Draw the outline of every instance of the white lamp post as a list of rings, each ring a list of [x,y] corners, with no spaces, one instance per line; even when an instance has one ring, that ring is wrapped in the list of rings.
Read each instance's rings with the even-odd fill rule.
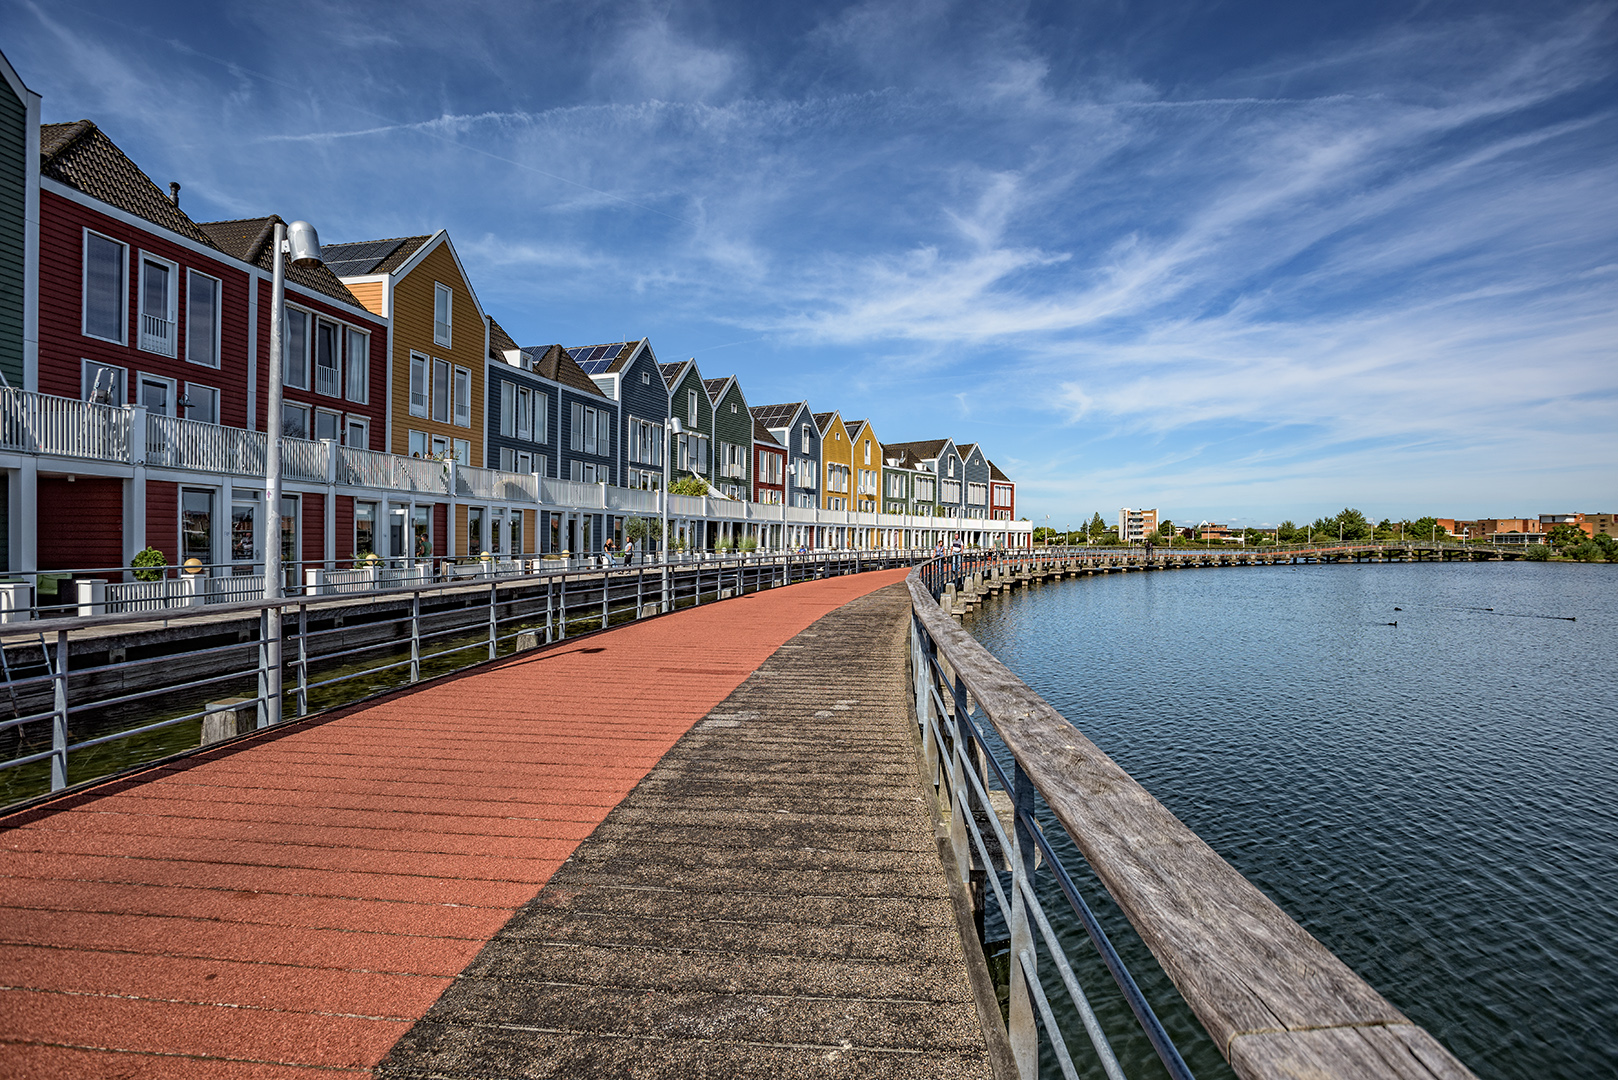
[[[263,597],[267,602],[282,598],[281,522],[280,507],[282,488],[281,443],[283,428],[282,403],[284,370],[285,258],[297,267],[310,268],[323,264],[317,231],[306,221],[295,221],[289,226],[280,221],[274,226],[270,357],[268,376],[266,471],[264,529],[265,573]],[[281,718],[281,610],[266,609],[264,645],[270,684],[264,687],[266,725],[278,724]]]
[[[669,550],[669,506],[670,464],[674,449],[674,439],[683,432],[683,426],[678,417],[670,416],[665,418],[664,425],[666,436],[664,459],[664,483],[662,497],[662,610],[667,613],[670,609],[670,573],[668,560]]]

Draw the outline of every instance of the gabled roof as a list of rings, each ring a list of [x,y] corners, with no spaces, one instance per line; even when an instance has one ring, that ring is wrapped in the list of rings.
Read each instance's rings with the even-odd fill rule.
[[[1004,474],[994,462],[990,461],[988,463],[990,471],[991,480],[1013,483],[1009,477]]]
[[[780,442],[763,422],[755,416],[753,420],[753,436],[756,443],[762,444],[768,448],[786,450],[785,445]]]
[[[90,120],[41,125],[40,177],[55,180],[158,226],[211,247],[215,245],[200,227]]]
[[[914,455],[918,460],[923,461],[936,459],[941,455],[946,445],[951,445],[951,439],[944,439],[916,441],[899,443],[883,444],[888,451],[906,451]]]
[[[796,414],[807,407],[807,402],[801,401],[794,403],[784,403],[768,405],[752,406],[750,410],[755,419],[765,424],[766,428],[783,428],[790,424]]]
[[[285,221],[277,215],[264,217],[203,223],[198,226],[207,236],[211,244],[236,258],[265,270],[273,271],[272,255],[274,226]],[[288,262],[285,267],[286,279],[355,307],[363,307],[358,300],[326,265],[308,269],[295,266]],[[330,249],[322,244],[323,258]]]
[[[694,358],[682,362],[670,363],[659,363],[658,366],[668,389],[672,390],[684,377],[685,370],[688,366],[695,369],[696,365]]]
[[[923,470],[923,459],[910,450],[893,444],[883,444],[883,454],[885,466],[893,468],[916,470]]]
[[[734,381],[734,376],[704,379],[703,384],[712,404],[717,406],[726,390],[728,384]]]
[[[956,444],[956,450],[963,460],[970,457],[977,448],[977,444],[973,443],[968,443],[964,444]]]
[[[829,412],[813,413],[812,416],[820,433],[824,435],[828,429],[832,421],[838,414],[834,411]]]
[[[519,347],[498,322],[491,317],[489,321],[491,358],[503,361],[507,359],[505,354],[512,351],[521,351]]]
[[[848,431],[851,443],[858,441],[863,431],[868,427],[870,423],[868,419],[862,419],[855,421],[844,421],[845,429]]]
[[[583,393],[610,400],[583,369],[575,362],[564,347],[558,344],[547,346],[522,347],[521,351],[536,373],[542,377]]]
[[[405,263],[420,247],[432,238],[430,234],[408,237],[322,245],[324,258],[328,266],[338,277],[355,277],[391,273]]]
[[[648,339],[642,339],[567,348],[567,352],[588,375],[599,375],[620,372],[635,356],[639,345],[646,344],[646,351],[651,352]]]

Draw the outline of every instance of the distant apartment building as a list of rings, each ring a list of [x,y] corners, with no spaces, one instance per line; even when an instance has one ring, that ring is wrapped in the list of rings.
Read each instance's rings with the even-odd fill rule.
[[[1225,541],[1232,538],[1233,534],[1228,525],[1210,522],[1203,522],[1197,528],[1197,539]]]
[[[1158,511],[1154,509],[1140,509],[1120,508],[1118,531],[1120,542],[1127,543],[1143,542],[1158,531]]]
[[[1611,513],[1567,513],[1565,514],[1541,514],[1538,519],[1540,530],[1547,533],[1559,525],[1570,525],[1579,529],[1589,536],[1601,535],[1618,536],[1618,522],[1614,522],[1618,515]]]

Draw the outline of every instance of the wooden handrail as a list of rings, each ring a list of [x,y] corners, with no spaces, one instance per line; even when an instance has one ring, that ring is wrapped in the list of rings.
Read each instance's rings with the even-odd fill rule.
[[[1367,1080],[1385,1077],[1460,1080],[1474,1075],[1429,1033],[1415,1025],[1221,857],[1128,774],[940,609],[921,579],[919,567],[906,578],[916,616],[1003,741],[1239,1076],[1252,1080]]]

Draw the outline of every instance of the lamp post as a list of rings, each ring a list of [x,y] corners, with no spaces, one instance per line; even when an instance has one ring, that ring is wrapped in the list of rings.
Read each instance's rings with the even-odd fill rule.
[[[274,225],[270,354],[268,376],[266,469],[264,529],[265,573],[263,597],[267,602],[282,598],[281,521],[282,468],[281,463],[285,296],[285,261],[302,268],[313,268],[323,263],[317,232],[308,222],[299,220],[288,225],[279,221]],[[274,725],[281,720],[281,650],[282,622],[280,609],[265,609],[264,648],[268,684],[261,688],[264,696],[264,726]]]
[[[669,549],[669,505],[670,463],[674,449],[674,438],[683,433],[683,425],[677,416],[667,416],[663,424],[666,436],[664,459],[664,483],[662,495],[662,609],[665,613],[670,610],[670,573],[668,561]]]

